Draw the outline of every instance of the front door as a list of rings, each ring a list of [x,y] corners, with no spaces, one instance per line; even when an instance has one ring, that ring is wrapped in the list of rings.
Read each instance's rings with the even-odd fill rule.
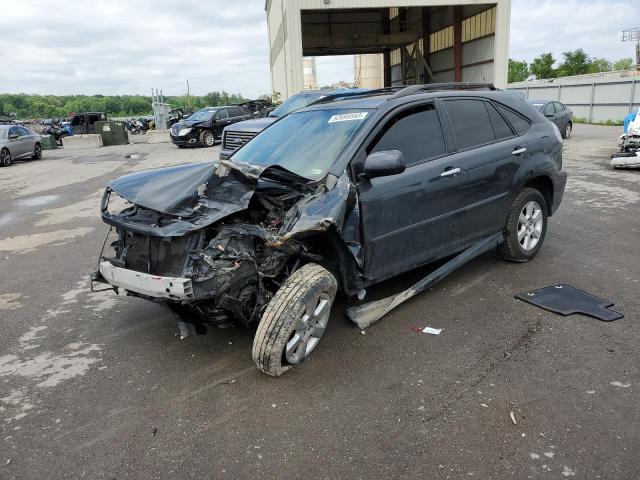
[[[403,153],[406,169],[402,174],[361,180],[357,184],[364,237],[365,269],[368,281],[379,281],[455,252],[458,233],[460,227],[458,211],[464,201],[458,190],[465,184],[465,172],[456,169],[447,153],[446,143],[438,113],[432,102],[411,107],[393,115],[382,127],[366,150],[367,154],[379,151],[398,150]]]

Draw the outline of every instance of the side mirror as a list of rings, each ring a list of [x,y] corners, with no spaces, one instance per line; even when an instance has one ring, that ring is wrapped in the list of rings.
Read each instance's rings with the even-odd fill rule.
[[[382,151],[373,153],[368,156],[365,161],[363,173],[360,175],[364,178],[371,178],[395,175],[404,172],[405,168],[404,159],[402,152],[395,150],[390,150],[388,151]]]
[[[19,138],[19,135],[15,133],[11,134],[10,134],[8,138],[11,140],[15,140],[15,139]]]

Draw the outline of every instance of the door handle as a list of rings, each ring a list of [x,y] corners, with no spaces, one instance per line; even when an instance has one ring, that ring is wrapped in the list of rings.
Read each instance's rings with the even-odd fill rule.
[[[455,175],[461,172],[461,169],[459,168],[449,168],[440,174],[441,177],[447,177]]]
[[[524,147],[516,147],[516,149],[512,151],[512,155],[520,155],[526,152],[528,150]]]

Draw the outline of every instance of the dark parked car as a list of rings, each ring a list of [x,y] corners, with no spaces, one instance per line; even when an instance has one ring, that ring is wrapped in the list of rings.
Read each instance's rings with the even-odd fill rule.
[[[562,141],[557,129],[535,109],[512,93],[481,85],[435,84],[372,91],[359,98],[328,101],[294,112],[269,127],[233,155],[232,160],[176,166],[134,173],[109,182],[102,200],[102,219],[117,232],[109,253],[100,253],[99,270],[91,278],[141,298],[166,303],[186,321],[203,329],[205,324],[225,326],[230,322],[256,328],[252,357],[261,371],[275,377],[306,358],[315,349],[325,329],[338,288],[351,298],[364,298],[366,288],[424,264],[450,259],[434,273],[380,308],[377,302],[349,308],[346,313],[359,325],[368,324],[400,303],[478,254],[496,247],[504,258],[519,262],[530,260],[539,252],[545,238],[548,217],[559,208],[567,178],[562,168]]]
[[[199,146],[210,147],[222,138],[223,129],[227,126],[232,124],[253,118],[252,112],[240,106],[222,106],[218,107],[210,107],[203,109],[197,111],[188,117],[171,126],[170,131],[170,137],[172,142],[179,147],[190,146]]]
[[[42,158],[42,136],[22,126],[16,125],[0,125],[0,167],[9,166],[13,160],[23,158],[29,157],[33,159],[38,159]]]
[[[84,113],[78,113],[71,115],[70,124],[73,135],[90,134],[95,134],[96,130],[95,123],[99,121],[107,121],[107,114],[103,112],[86,112]]]
[[[362,89],[339,89],[337,90],[306,90],[290,97],[266,116],[266,117],[250,120],[235,124],[231,127],[225,128],[222,141],[222,147],[220,151],[220,159],[228,159],[239,148],[250,140],[260,132],[279,119],[294,111],[298,110],[312,104],[317,101],[332,95],[344,95],[361,93],[368,90]]]
[[[541,100],[529,100],[529,103],[533,106],[556,125],[561,133],[563,139],[567,139],[571,137],[573,125],[573,112],[563,104],[557,101]]]

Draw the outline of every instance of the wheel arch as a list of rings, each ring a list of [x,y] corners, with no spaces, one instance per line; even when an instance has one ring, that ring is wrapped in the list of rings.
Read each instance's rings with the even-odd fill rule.
[[[315,262],[327,269],[338,281],[339,290],[343,291],[348,295],[355,295],[358,289],[357,282],[359,275],[359,270],[355,259],[335,229],[328,229],[330,230],[311,232],[294,237],[308,248],[308,253],[312,255],[319,255],[322,259],[309,259],[309,262]],[[299,256],[304,260],[304,253]]]
[[[553,182],[549,176],[545,175],[541,175],[526,181],[522,188],[533,188],[537,190],[542,194],[545,199],[547,203],[547,213],[550,217],[552,214],[552,208],[554,196],[554,189]]]

